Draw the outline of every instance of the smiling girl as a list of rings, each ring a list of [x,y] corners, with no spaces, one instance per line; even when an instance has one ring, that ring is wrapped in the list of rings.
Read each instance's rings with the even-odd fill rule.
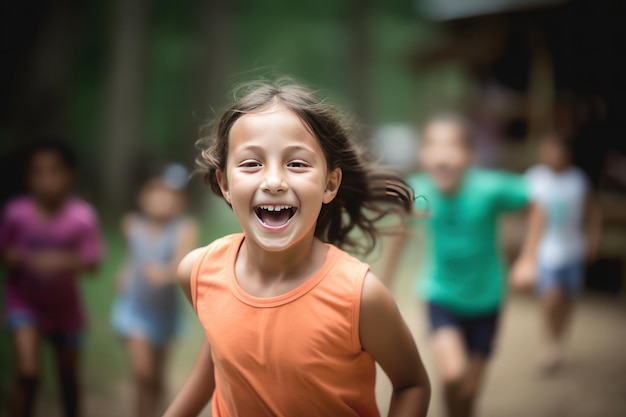
[[[286,80],[273,84],[255,83],[222,114],[213,137],[199,143],[203,149],[198,161],[208,185],[231,206],[244,232],[223,238],[190,253],[181,262],[178,273],[181,285],[204,327],[207,336],[187,380],[165,416],[196,416],[212,397],[213,416],[379,416],[375,398],[376,361],[391,380],[393,388],[389,416],[426,416],[430,394],[429,382],[415,343],[390,293],[366,265],[339,248],[371,250],[379,234],[375,223],[387,214],[406,214],[412,207],[412,191],[402,180],[367,163],[334,109],[306,89]],[[350,233],[359,230],[360,237]]]

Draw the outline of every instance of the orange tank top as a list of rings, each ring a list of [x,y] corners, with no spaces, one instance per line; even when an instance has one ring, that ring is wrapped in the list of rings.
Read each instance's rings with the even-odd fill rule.
[[[209,245],[194,265],[191,280],[192,300],[211,347],[216,383],[212,407],[214,417],[313,416],[380,416],[375,401],[375,365],[372,356],[361,348],[359,336],[359,319],[362,284],[370,267],[330,244],[325,261],[316,274],[296,289],[276,297],[260,298],[250,296],[241,289],[234,273],[235,261],[244,236],[237,234],[222,238]]]

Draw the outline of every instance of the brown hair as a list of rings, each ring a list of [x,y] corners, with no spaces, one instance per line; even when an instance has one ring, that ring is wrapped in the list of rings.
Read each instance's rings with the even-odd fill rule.
[[[318,141],[324,153],[329,170],[340,168],[342,172],[342,181],[337,194],[331,203],[323,205],[316,225],[315,236],[321,240],[346,249],[369,252],[375,247],[379,232],[377,222],[389,214],[398,214],[403,216],[411,211],[413,206],[413,191],[401,178],[392,173],[383,171],[365,157],[364,150],[355,143],[346,124],[335,107],[317,97],[314,92],[284,77],[274,82],[259,81],[245,84],[235,90],[234,101],[223,113],[217,121],[211,134],[198,140],[196,146],[202,151],[196,160],[205,181],[216,195],[222,195],[216,176],[218,170],[224,172],[226,168],[230,129],[241,116],[261,110],[277,102],[296,114]],[[362,236],[350,236],[353,229],[360,229]]]

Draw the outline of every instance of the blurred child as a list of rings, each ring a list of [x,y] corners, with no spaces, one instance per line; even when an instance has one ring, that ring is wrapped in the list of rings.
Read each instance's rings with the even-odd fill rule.
[[[545,371],[553,371],[561,364],[563,357],[563,340],[570,321],[574,297],[579,294],[582,288],[586,261],[594,260],[598,248],[601,225],[601,216],[599,208],[592,195],[588,181],[584,172],[572,164],[572,154],[565,140],[555,135],[546,137],[540,148],[540,164],[529,169],[526,175],[531,186],[533,200],[546,212],[546,227],[542,236],[538,252],[539,271],[536,289],[542,301],[548,333],[549,344],[544,361]]]
[[[529,200],[528,188],[522,176],[470,167],[472,160],[472,148],[466,121],[455,115],[443,115],[428,121],[423,130],[419,161],[425,173],[410,177],[408,181],[418,195],[424,196],[428,204],[428,213],[420,213],[424,220],[419,223],[427,238],[423,246],[425,263],[419,275],[421,279],[419,287],[422,296],[425,300],[431,329],[436,363],[443,385],[448,415],[452,417],[472,415],[474,402],[482,382],[487,362],[491,354],[506,286],[504,262],[498,249],[498,219],[502,213],[518,210],[528,206]],[[541,212],[534,208],[530,213],[529,228],[524,246],[511,272],[513,284],[521,286],[532,282],[535,268],[535,253],[541,230]],[[400,238],[391,246],[386,275],[392,278],[406,239]]]
[[[0,252],[9,272],[5,294],[6,322],[11,332],[16,354],[16,381],[10,409],[11,416],[29,416],[33,413],[35,397],[39,382],[40,365],[39,356],[41,343],[46,340],[53,346],[59,377],[65,416],[79,416],[79,356],[85,321],[77,280],[81,273],[94,270],[100,261],[102,250],[96,215],[91,206],[70,194],[76,167],[76,159],[71,149],[61,142],[47,141],[38,143],[30,150],[27,160],[27,182],[29,193],[10,201],[5,208],[0,227]]]
[[[112,324],[117,333],[125,339],[135,383],[136,395],[136,416],[157,416],[164,392],[164,370],[168,344],[175,334],[180,323],[179,292],[176,280],[176,269],[179,262],[197,243],[197,226],[192,219],[183,215],[185,204],[184,186],[187,179],[187,172],[182,166],[173,164],[168,166],[162,173],[149,179],[141,188],[138,198],[139,212],[127,214],[122,220],[122,230],[127,240],[128,252],[118,279],[118,294],[112,311]]]
[[[375,362],[379,363],[391,380],[393,389],[389,416],[426,416],[429,399],[429,382],[412,337],[386,287],[369,271],[369,267],[338,248],[371,248],[378,236],[375,220],[388,213],[406,213],[412,205],[412,191],[400,178],[381,172],[364,160],[334,109],[305,88],[285,82],[255,84],[222,114],[212,141],[205,143],[199,161],[211,188],[229,203],[244,232],[227,236],[190,253],[179,266],[180,282],[208,335],[189,377],[165,416],[196,416],[212,397],[213,416],[379,416],[375,398]],[[359,239],[349,233],[356,229],[362,233]]]

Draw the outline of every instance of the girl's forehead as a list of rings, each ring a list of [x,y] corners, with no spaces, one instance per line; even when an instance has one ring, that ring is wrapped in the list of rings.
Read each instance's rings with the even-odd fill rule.
[[[281,102],[276,100],[274,100],[246,113],[245,112],[245,116],[253,116],[257,115],[270,114],[280,112],[293,112],[290,108]]]
[[[59,153],[54,150],[43,150],[35,153],[31,156],[30,163],[52,163],[59,164],[63,165],[63,158]]]
[[[43,169],[50,170],[48,169],[60,170],[69,173],[73,171],[65,162],[61,155],[54,151],[44,151],[33,154],[27,164],[27,173],[34,173],[34,171]]]
[[[303,122],[294,111],[279,103],[274,103],[243,115],[236,120],[231,129],[231,132],[237,129],[258,127],[262,125],[272,124],[273,125],[292,125],[292,127],[305,127]]]
[[[279,104],[274,104],[267,108],[241,116],[232,126],[229,136],[229,148],[233,150],[251,143],[255,142],[261,146],[270,146],[274,148],[281,148],[290,143],[296,142],[320,152],[322,151],[317,139],[307,126],[295,112]]]
[[[182,192],[169,186],[165,180],[157,177],[158,178],[153,178],[144,183],[141,190],[145,193],[164,193],[162,194],[168,193],[176,196],[181,195],[182,197]]]

